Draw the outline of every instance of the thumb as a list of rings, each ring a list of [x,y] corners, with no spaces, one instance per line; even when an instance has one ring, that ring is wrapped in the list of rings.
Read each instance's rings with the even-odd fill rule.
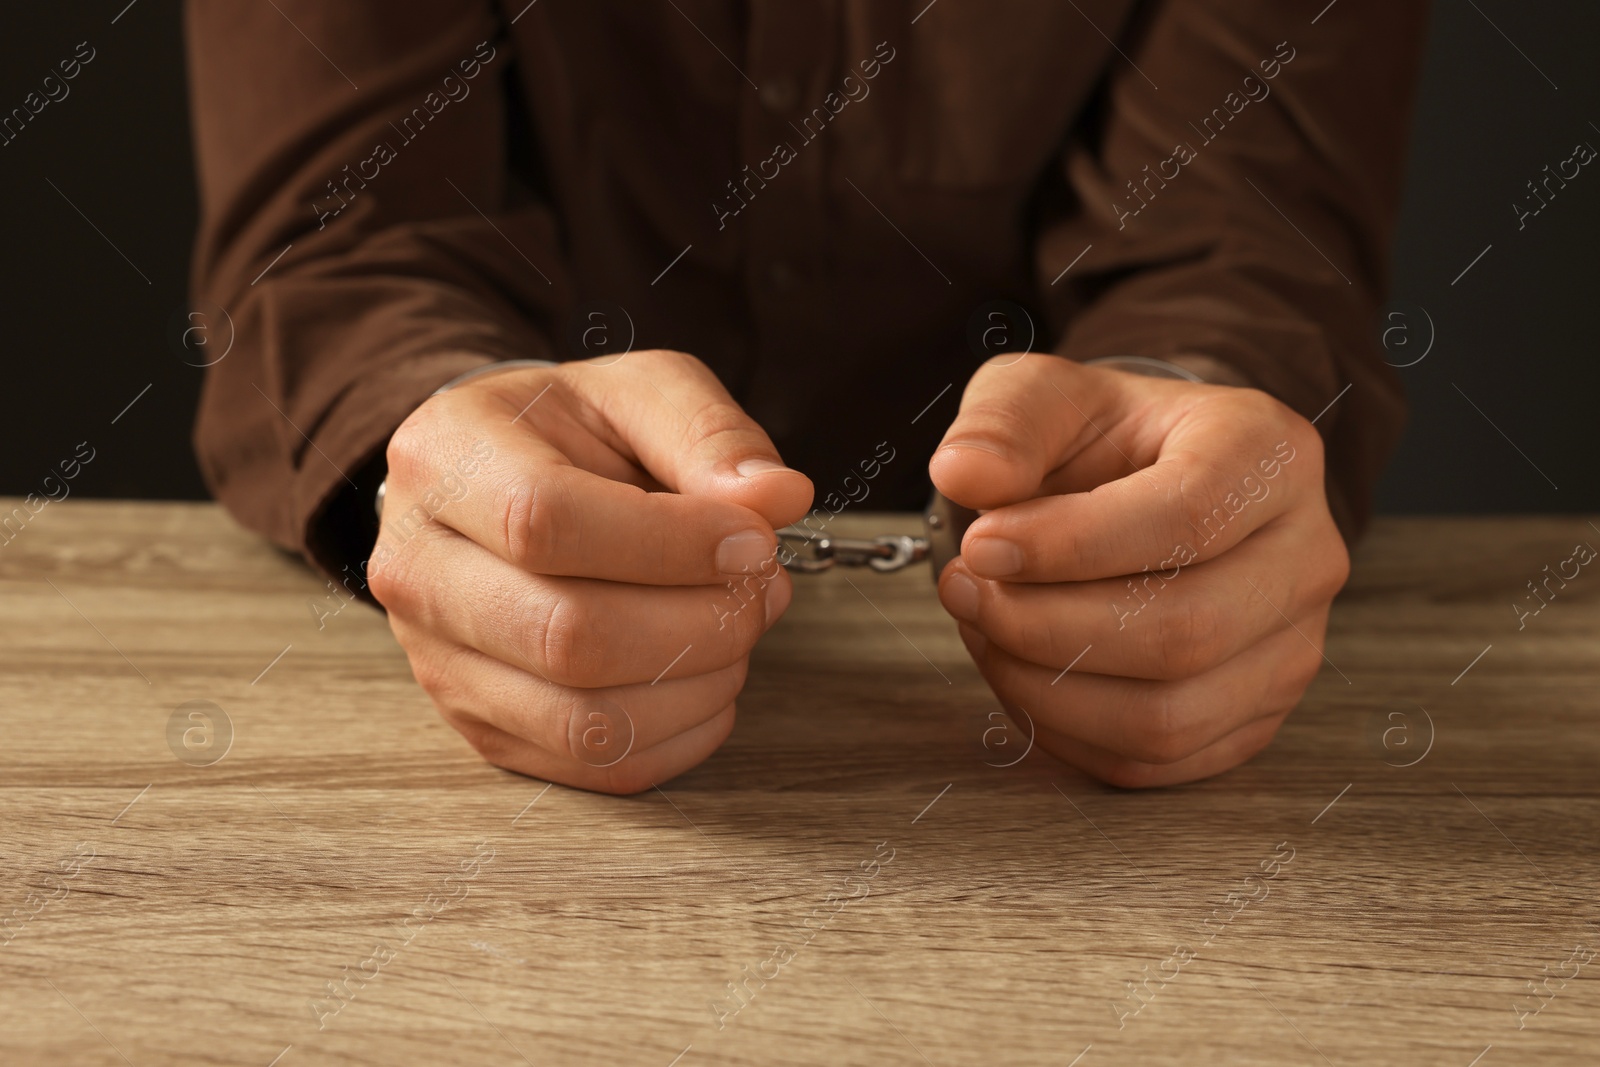
[[[930,476],[936,488],[953,502],[975,510],[994,509],[1034,498],[1047,476],[1080,449],[1088,436],[1098,436],[1095,424],[1105,425],[1114,418],[1118,395],[1105,374],[1053,355],[1032,354],[1021,357],[1008,353],[985,362],[969,382],[963,394],[960,410],[930,462]]]
[[[654,479],[679,494],[714,498],[754,510],[776,529],[798,520],[811,507],[814,491],[810,478],[786,466],[765,431],[737,404],[711,370],[692,355],[660,350],[635,353],[629,358],[605,364],[585,363],[573,367],[577,390],[593,402]]]

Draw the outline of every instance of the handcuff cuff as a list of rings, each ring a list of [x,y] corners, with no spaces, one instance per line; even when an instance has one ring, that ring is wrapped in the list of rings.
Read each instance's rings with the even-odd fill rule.
[[[792,525],[776,530],[780,547],[791,557],[781,564],[793,573],[820,573],[836,566],[865,567],[880,573],[892,573],[925,560],[931,564],[932,578],[936,583],[945,566],[959,556],[964,533],[980,513],[956,504],[936,491],[923,512],[924,536],[889,534],[868,538],[839,537]],[[1179,378],[1199,383],[1205,380],[1185,368],[1163,360],[1136,356],[1114,356],[1087,361],[1085,366],[1111,366],[1123,371],[1152,377]],[[438,396],[478,376],[517,369],[550,368],[560,364],[547,360],[523,359],[488,363],[468,370],[437,388],[430,396]],[[375,494],[374,509],[381,522],[387,479],[380,481]]]

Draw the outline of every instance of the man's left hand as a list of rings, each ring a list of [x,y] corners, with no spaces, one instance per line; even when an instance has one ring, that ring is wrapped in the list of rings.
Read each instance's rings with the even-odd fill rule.
[[[1324,662],[1321,647],[1332,601],[1349,574],[1348,553],[1325,500],[1322,441],[1308,421],[1262,391],[1147,377],[1035,354],[998,356],[982,366],[966,388],[959,414],[929,465],[935,487],[958,504],[984,512],[964,535],[961,555],[940,575],[940,595],[981,672],[1012,718],[1032,725],[1038,746],[1103,781],[1129,788],[1173,784],[1218,774],[1265,748]]]

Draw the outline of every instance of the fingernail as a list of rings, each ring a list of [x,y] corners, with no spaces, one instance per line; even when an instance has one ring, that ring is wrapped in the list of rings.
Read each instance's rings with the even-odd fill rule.
[[[950,614],[961,621],[972,622],[976,620],[979,609],[979,592],[974,582],[965,574],[959,571],[946,581],[941,592],[941,600]]]
[[[737,473],[746,478],[753,478],[761,474],[777,471],[784,471],[789,469],[784,464],[767,459],[753,458],[740,462],[736,467]]]
[[[1023,559],[1020,547],[1014,542],[999,537],[981,537],[962,550],[962,556],[973,571],[985,577],[1002,577],[1014,574],[1022,569]]]
[[[769,584],[765,601],[765,614],[766,624],[769,628],[784,612],[790,604],[792,597],[792,585],[786,581],[778,580]]]
[[[1005,458],[1006,454],[999,445],[988,440],[959,438],[942,442],[939,448],[940,452],[949,449],[969,449],[983,451]]]
[[[720,543],[716,551],[715,564],[718,571],[728,574],[741,574],[757,572],[768,560],[773,558],[776,550],[773,538],[759,530],[747,530],[729,536]]]

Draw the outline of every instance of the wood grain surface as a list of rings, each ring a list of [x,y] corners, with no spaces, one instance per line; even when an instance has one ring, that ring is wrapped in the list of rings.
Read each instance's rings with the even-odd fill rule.
[[[0,550],[0,841],[0,1064],[874,1064],[1420,1064],[1594,1064],[1600,1057],[1596,876],[1600,873],[1600,573],[1588,567],[1518,629],[1528,585],[1600,535],[1586,520],[1382,520],[1358,553],[1353,580],[1334,611],[1325,668],[1272,747],[1243,768],[1191,787],[1134,793],[1100,787],[1035,750],[1018,727],[1004,727],[921,568],[894,576],[857,572],[797,578],[795,607],[758,649],[734,735],[704,766],[634,799],[550,786],[488,767],[433,712],[379,614],[358,604],[317,621],[322,582],[206,505],[53,503]],[[840,532],[912,528],[905,515],[841,517]]]

